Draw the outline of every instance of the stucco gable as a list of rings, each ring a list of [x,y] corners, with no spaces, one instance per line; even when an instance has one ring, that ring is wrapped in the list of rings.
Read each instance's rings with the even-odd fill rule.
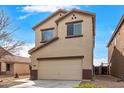
[[[95,16],[95,13],[87,12],[88,11],[83,11],[75,9],[71,10],[71,11],[67,13],[63,16],[60,18],[56,20],[56,24],[57,23],[69,15],[73,13],[77,13],[84,14],[92,16]]]
[[[95,20],[96,14],[94,13],[89,12],[76,9],[71,10],[70,12],[68,12],[63,16],[56,20],[57,25],[61,20],[62,20],[68,16],[73,13],[78,13],[84,15],[88,15],[92,17],[93,21],[92,24],[93,22],[93,34],[95,37]]]

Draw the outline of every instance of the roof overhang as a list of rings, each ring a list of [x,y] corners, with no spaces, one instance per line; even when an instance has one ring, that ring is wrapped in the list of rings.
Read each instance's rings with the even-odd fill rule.
[[[67,11],[59,9],[59,10],[55,12],[44,20],[32,27],[33,30],[39,26],[40,25],[41,25],[52,18],[53,17],[59,13],[67,13]]]
[[[108,48],[109,46],[116,35],[119,31],[120,28],[124,21],[124,15],[123,15],[120,20],[114,32],[113,33],[111,38],[110,39],[108,44],[107,45]]]
[[[76,55],[74,56],[66,56],[54,57],[43,57],[37,58],[37,60],[41,60],[52,59],[62,59],[63,57],[63,59],[76,58],[84,58],[84,56],[80,55]]]
[[[41,45],[36,48],[33,48],[27,52],[30,54],[31,54],[37,50],[44,47],[53,42],[59,39],[60,38],[56,37],[47,42]]]

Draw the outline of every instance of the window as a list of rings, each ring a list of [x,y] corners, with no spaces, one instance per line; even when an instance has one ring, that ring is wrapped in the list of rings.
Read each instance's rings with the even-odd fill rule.
[[[67,26],[67,36],[77,36],[82,34],[82,22],[78,22],[76,23],[68,23]]]
[[[6,64],[6,70],[9,71],[10,71],[10,64]]]
[[[49,29],[47,30],[43,30],[42,33],[42,41],[48,41],[52,39],[53,37],[53,29]]]

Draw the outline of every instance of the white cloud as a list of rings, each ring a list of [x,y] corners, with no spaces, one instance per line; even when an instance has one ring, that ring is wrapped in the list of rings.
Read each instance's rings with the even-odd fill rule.
[[[94,58],[94,65],[97,66],[101,65],[101,63],[107,63],[107,58]]]
[[[19,16],[18,19],[21,20],[26,19],[28,17],[32,15],[30,14],[25,14],[27,15]]]
[[[21,7],[16,7],[16,9],[19,9]]]
[[[35,12],[39,13],[44,12],[54,12],[59,9],[63,9],[67,10],[74,9],[74,8],[79,9],[79,7],[78,6],[68,5],[41,5],[43,6],[39,5],[29,5],[31,6],[26,6],[22,7],[22,10],[20,11],[26,12],[30,12],[31,13]]]
[[[113,27],[108,27],[107,31],[108,30],[109,33],[110,31],[110,34],[114,34],[113,33],[115,29],[111,28]]]
[[[115,33],[113,32],[115,31],[111,31],[111,34]]]
[[[24,57],[29,57],[30,55],[28,53],[29,50],[34,47],[34,44],[25,44],[25,45],[21,47],[23,48],[16,53],[14,54],[17,55]]]
[[[79,9],[80,7],[72,5],[48,5],[50,6],[46,5],[27,5],[29,6],[19,7],[16,8],[18,12],[19,11],[26,13],[28,13],[22,16],[20,16],[16,19],[22,20],[25,19],[30,16],[34,14],[32,13],[36,13],[47,12],[54,12],[58,10],[59,9],[69,10],[72,9]]]
[[[84,7],[89,8],[89,5],[84,5]]]

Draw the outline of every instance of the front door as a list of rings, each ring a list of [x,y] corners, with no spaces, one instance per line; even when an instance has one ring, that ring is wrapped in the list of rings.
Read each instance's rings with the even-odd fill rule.
[[[8,64],[7,62],[6,67],[6,74],[11,75],[13,75],[13,64]]]

